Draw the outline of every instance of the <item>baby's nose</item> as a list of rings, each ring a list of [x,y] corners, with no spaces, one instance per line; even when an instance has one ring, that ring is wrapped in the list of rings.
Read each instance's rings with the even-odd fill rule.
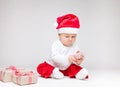
[[[72,40],[72,38],[69,38],[69,40]]]

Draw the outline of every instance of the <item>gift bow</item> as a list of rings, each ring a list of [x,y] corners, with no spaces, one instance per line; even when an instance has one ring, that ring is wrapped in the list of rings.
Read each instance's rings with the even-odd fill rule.
[[[12,70],[16,72],[20,72],[19,71],[15,66],[9,66],[9,67],[5,69],[7,70]]]

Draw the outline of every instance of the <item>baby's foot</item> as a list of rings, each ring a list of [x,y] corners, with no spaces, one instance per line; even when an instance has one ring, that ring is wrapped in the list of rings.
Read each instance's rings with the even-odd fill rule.
[[[88,79],[88,71],[84,68],[80,70],[75,77],[77,78],[75,79],[83,80],[84,79]]]
[[[59,79],[61,79],[65,76],[58,70],[60,69],[56,68],[53,70],[53,73],[51,75],[52,78]]]

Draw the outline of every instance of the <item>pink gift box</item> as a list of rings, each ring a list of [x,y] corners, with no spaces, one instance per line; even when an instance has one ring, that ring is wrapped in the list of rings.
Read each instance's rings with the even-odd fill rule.
[[[13,82],[19,85],[26,85],[33,84],[37,83],[38,78],[36,74],[31,71],[29,72],[24,74],[20,73],[19,72],[14,74],[13,77]]]
[[[19,72],[23,74],[29,72],[28,70],[22,69],[18,69],[14,66],[11,66],[5,69],[0,69],[0,81],[7,82],[11,82],[13,78],[13,74],[17,72]]]
[[[4,82],[11,82],[12,80],[13,71],[11,70],[2,69],[1,71],[0,69],[0,80]]]

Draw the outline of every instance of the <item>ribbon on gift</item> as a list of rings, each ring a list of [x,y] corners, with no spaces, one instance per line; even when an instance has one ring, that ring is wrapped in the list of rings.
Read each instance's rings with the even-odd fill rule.
[[[9,67],[5,69],[7,70],[12,70],[16,72],[20,72],[19,71],[15,66],[9,66]]]
[[[32,77],[34,74],[31,70],[30,72],[23,74],[19,72],[16,72],[15,74],[16,78],[16,82],[18,85],[19,81],[18,83],[18,78],[20,78],[22,76],[28,76],[28,84],[31,84],[32,82]]]
[[[14,66],[9,66],[9,67],[5,69],[7,70],[12,70],[13,72],[13,74],[18,73],[22,72],[20,71],[22,70],[26,70],[24,69],[18,69]]]

